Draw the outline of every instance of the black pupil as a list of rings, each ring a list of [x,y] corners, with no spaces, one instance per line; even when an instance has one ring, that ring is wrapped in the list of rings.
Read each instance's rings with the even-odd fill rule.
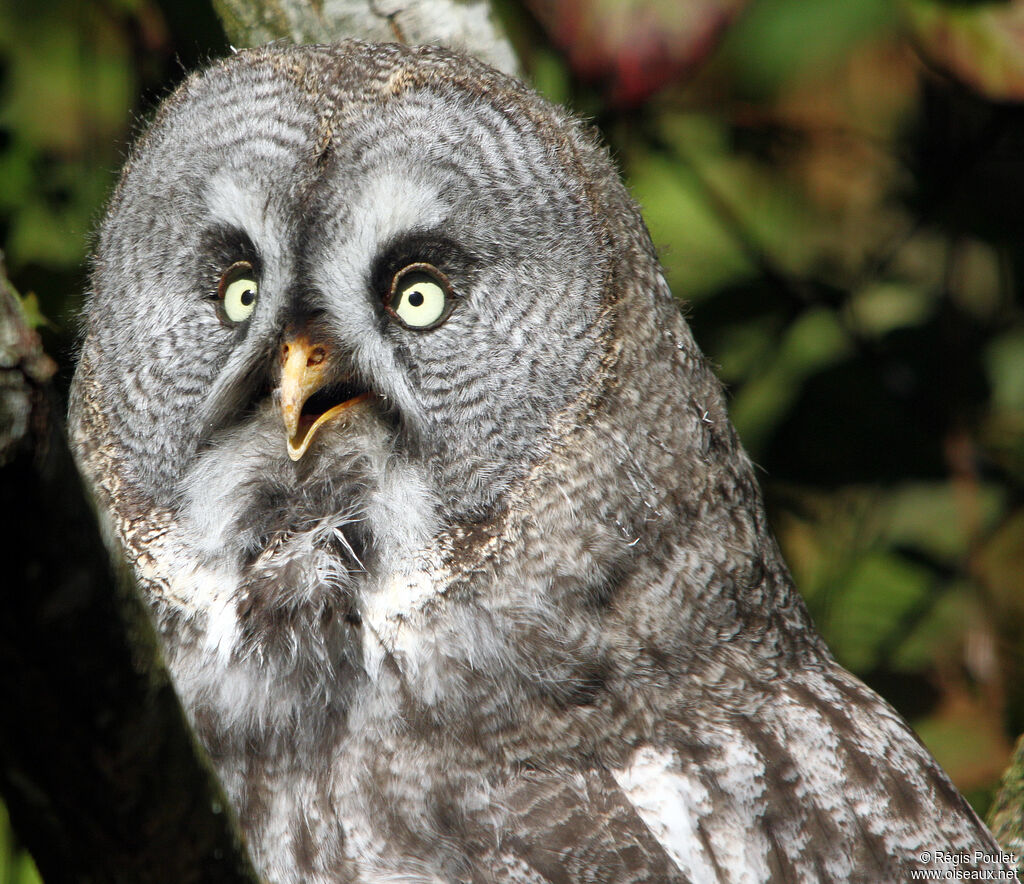
[[[256,295],[255,289],[248,289],[242,293],[240,299],[243,306],[249,306],[254,302]]]
[[[420,307],[424,302],[424,296],[419,290],[414,290],[409,293],[408,300],[409,304],[414,307]]]

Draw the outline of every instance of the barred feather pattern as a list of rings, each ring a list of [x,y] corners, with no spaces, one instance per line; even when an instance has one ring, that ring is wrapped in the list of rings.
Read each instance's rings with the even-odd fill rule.
[[[192,77],[167,101],[134,150],[102,225],[69,419],[80,464],[151,603],[178,691],[235,804],[263,874],[273,882],[897,882],[930,865],[921,855],[958,854],[960,870],[1004,869],[991,836],[897,713],[833,661],[810,621],[770,533],[751,466],[729,422],[722,392],[671,297],[642,221],[605,152],[581,125],[510,78],[445,50],[351,43],[328,47],[275,47],[243,52]],[[374,394],[325,426],[300,462],[288,460],[276,396],[282,336],[298,325],[329,341],[334,372]],[[384,310],[387,275],[407,263],[436,264],[451,282],[455,304],[446,322],[426,332],[401,327]],[[226,323],[216,309],[217,278],[237,260],[251,261],[260,280],[257,307],[244,325]]]

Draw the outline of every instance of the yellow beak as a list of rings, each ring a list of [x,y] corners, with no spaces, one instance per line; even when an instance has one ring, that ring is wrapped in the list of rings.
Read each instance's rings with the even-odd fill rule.
[[[286,433],[288,455],[294,461],[298,461],[304,455],[320,426],[354,405],[368,398],[371,394],[363,393],[333,406],[320,414],[303,414],[303,407],[312,395],[324,386],[328,377],[329,357],[329,346],[312,341],[305,333],[289,337],[283,345],[281,353],[282,371],[279,392],[279,402]]]

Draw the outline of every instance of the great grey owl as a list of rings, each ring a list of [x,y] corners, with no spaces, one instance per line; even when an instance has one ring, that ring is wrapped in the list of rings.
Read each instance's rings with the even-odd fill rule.
[[[514,80],[447,50],[355,43],[245,51],[189,79],[163,106],[132,154],[102,225],[70,411],[77,456],[152,606],[178,692],[236,807],[259,866],[270,882],[711,882],[908,880],[913,869],[1002,869],[993,839],[896,712],[834,662],[813,628],[770,534],[751,467],[728,420],[722,393],[669,292],[641,218],[605,152],[582,126]]]

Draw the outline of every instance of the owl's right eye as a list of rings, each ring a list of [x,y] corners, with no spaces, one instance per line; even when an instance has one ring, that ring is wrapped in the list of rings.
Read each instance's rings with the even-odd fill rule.
[[[451,286],[446,276],[433,265],[423,262],[416,262],[399,271],[392,280],[390,296],[386,309],[407,328],[423,331],[434,328],[442,323],[450,313],[454,302],[451,293]]]
[[[225,272],[218,287],[218,294],[224,314],[230,322],[241,323],[248,319],[254,311],[259,288],[254,268],[249,262],[241,261],[234,264]]]

